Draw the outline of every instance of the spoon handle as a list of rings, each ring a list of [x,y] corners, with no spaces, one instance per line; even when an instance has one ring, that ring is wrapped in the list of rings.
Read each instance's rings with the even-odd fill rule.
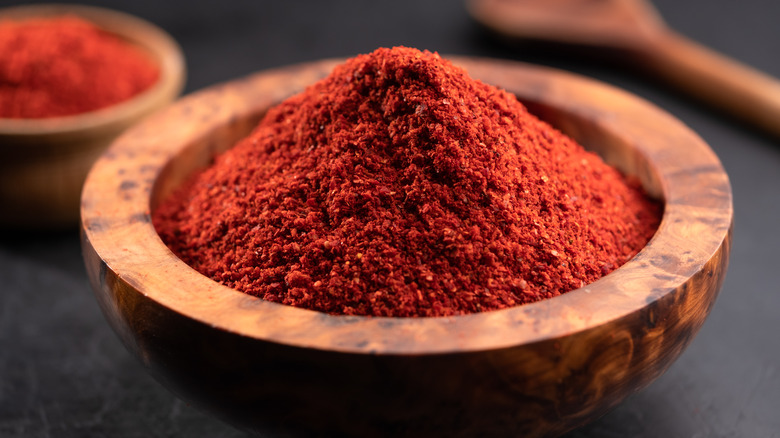
[[[751,124],[755,125],[780,138],[780,81],[766,74],[716,52],[670,30],[659,34],[642,52],[649,68],[667,80],[693,95]]]

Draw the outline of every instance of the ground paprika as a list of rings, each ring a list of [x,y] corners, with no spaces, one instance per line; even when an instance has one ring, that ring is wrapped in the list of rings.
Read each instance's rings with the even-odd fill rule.
[[[159,78],[159,67],[147,54],[116,36],[76,16],[65,15],[58,17],[0,21],[0,111],[0,118],[42,118],[74,115],[103,108],[126,100],[151,87]]]
[[[640,188],[567,137],[529,113],[513,95],[473,79],[437,54],[399,47],[358,56],[337,67],[330,76],[270,110],[254,131],[158,206],[152,219],[161,237],[177,255],[200,272],[224,284],[264,299],[334,314],[389,316],[445,316],[506,308],[558,295],[594,281],[624,263],[646,244],[659,223],[660,209]]]

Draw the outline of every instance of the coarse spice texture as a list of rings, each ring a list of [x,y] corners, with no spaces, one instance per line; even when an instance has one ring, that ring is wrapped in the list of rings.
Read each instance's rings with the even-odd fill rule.
[[[74,115],[107,107],[126,100],[149,88],[159,79],[159,68],[150,56],[118,37],[76,16],[65,15],[52,18],[40,18],[16,21],[6,19],[0,22],[0,116],[4,118],[43,118]]]
[[[331,75],[270,110],[253,132],[160,204],[152,219],[162,239],[178,256],[200,272],[228,286],[270,301],[336,314],[408,317],[456,315],[505,308],[553,297],[592,282],[624,263],[643,247],[655,231],[660,219],[660,205],[648,199],[637,183],[631,183],[596,156],[528,112],[513,95],[470,78],[465,71],[434,53],[396,46],[356,57],[337,67]]]

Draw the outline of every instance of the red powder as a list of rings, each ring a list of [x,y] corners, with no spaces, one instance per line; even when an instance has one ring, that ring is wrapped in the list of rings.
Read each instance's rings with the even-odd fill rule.
[[[100,109],[123,101],[151,87],[159,78],[159,68],[145,53],[114,35],[98,28],[92,24],[74,16],[34,19],[22,21],[0,21],[0,111],[0,118],[42,118],[72,115]]]
[[[648,199],[637,184],[630,183],[600,159],[531,114],[512,95],[475,80],[436,54],[398,47],[356,57],[336,68],[330,76],[271,110],[251,134],[161,204],[152,217],[160,236],[179,257],[202,273],[226,285],[267,300],[335,314],[390,316],[444,316],[500,309],[553,297],[594,281],[624,263],[646,244],[659,223],[659,206]]]

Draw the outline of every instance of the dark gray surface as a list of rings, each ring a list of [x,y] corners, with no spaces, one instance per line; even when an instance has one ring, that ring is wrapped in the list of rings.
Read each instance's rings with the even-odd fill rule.
[[[778,331],[780,264],[775,250],[780,247],[780,143],[731,122],[680,96],[622,71],[612,70],[586,58],[559,53],[544,54],[529,48],[511,49],[497,45],[473,24],[459,1],[327,2],[322,1],[296,2],[118,0],[93,3],[142,16],[168,30],[183,46],[189,69],[188,92],[266,68],[334,56],[349,56],[389,45],[407,45],[446,53],[500,57],[551,65],[599,78],[645,97],[683,120],[707,141],[722,159],[733,184],[736,219],[731,265],[719,300],[701,332],[684,354],[661,378],[601,419],[568,435],[577,437],[780,437],[780,343]],[[81,259],[77,229],[40,235],[5,230],[0,240],[0,437],[240,437],[241,433],[176,399],[147,375],[139,363],[126,352],[101,315],[87,283]],[[780,78],[780,3],[775,0],[730,1],[726,0],[659,0],[654,3],[671,26],[683,34]]]

